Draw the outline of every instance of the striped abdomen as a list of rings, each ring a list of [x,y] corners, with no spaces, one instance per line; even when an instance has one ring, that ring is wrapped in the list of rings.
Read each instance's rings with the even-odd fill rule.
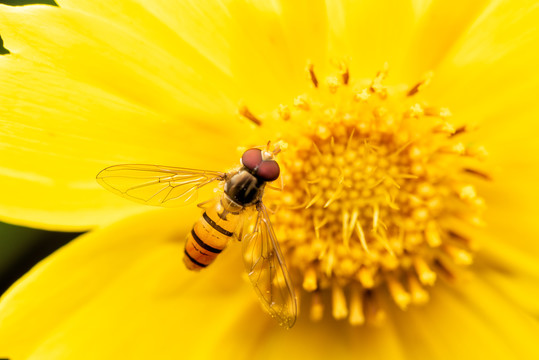
[[[206,210],[203,215],[197,222],[186,238],[184,262],[187,268],[191,270],[199,270],[211,264],[219,254],[225,248],[232,237],[239,220],[239,212],[232,213],[227,212],[225,217],[223,211],[223,206],[222,201],[215,206]]]

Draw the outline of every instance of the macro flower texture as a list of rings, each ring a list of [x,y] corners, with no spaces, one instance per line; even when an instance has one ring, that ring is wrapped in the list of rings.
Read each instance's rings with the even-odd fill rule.
[[[539,166],[538,117],[539,7],[535,1],[353,0],[300,1],[58,0],[58,5],[0,6],[0,34],[9,53],[0,57],[0,219],[9,223],[50,230],[87,232],[43,261],[12,286],[0,299],[0,357],[15,359],[182,359],[203,358],[266,359],[274,358],[343,359],[539,359],[539,300],[539,227],[537,223]],[[263,311],[247,277],[236,240],[207,269],[189,272],[183,264],[185,238],[203,212],[195,204],[165,209],[132,202],[103,189],[95,176],[106,167],[122,164],[153,164],[228,172],[237,167],[245,149],[279,146],[280,178],[266,187],[263,197],[294,288],[299,310],[296,325],[287,330]],[[199,190],[199,202],[215,197],[219,183]]]

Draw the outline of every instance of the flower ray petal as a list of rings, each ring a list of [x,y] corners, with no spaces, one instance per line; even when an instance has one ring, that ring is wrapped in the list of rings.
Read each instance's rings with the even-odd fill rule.
[[[3,36],[6,48],[22,57],[62,68],[70,78],[99,87],[158,112],[172,116],[181,116],[186,108],[212,114],[233,113],[235,109],[235,102],[224,90],[230,87],[231,81],[209,61],[178,39],[174,47],[163,48],[154,43],[146,34],[136,33],[108,20],[85,13],[49,6],[32,6],[17,8],[0,6],[0,32]]]
[[[224,253],[211,268],[199,273],[189,272],[182,263],[184,237],[195,218],[193,210],[151,212],[134,217],[82,236],[38,265],[5,294],[0,304],[1,311],[0,348],[14,358],[32,358],[51,359],[96,356],[102,354],[143,358],[156,351],[156,346],[170,352],[169,358],[200,355],[217,350],[207,346],[208,338],[224,337],[224,333],[247,308],[252,308],[256,300],[247,283],[241,280],[242,263],[236,247]],[[203,337],[200,332],[191,330],[198,327],[208,330]],[[182,218],[182,225],[178,228],[170,226]],[[101,339],[99,347],[91,346],[97,337]],[[266,316],[260,309],[259,316],[266,321]],[[66,343],[70,344],[69,350],[63,348]],[[22,325],[33,323],[31,328]]]
[[[237,162],[236,147],[245,136],[232,125],[225,128],[217,127],[217,120],[209,121],[206,115],[187,112],[188,122],[159,114],[90,85],[63,77],[62,71],[12,55],[0,57],[0,66],[3,70],[3,85],[0,89],[0,98],[4,108],[0,141],[5,156],[0,170],[2,186],[6,191],[0,210],[0,217],[15,223],[60,230],[80,230],[102,223],[107,223],[134,211],[141,211],[140,206],[109,194],[96,183],[95,175],[106,166],[122,163],[149,163],[221,170]],[[219,151],[206,144],[221,144]]]

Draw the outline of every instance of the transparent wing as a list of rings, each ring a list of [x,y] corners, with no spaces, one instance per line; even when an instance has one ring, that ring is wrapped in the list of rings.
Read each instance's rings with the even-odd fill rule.
[[[276,318],[282,326],[289,328],[293,326],[296,320],[297,314],[297,304],[295,294],[292,283],[269,218],[265,207],[261,202],[253,231],[245,236],[243,240],[243,255],[248,275],[256,292],[265,308],[268,310],[272,317]]]
[[[135,201],[151,205],[171,207],[184,205],[196,200],[198,189],[216,180],[223,180],[226,174],[221,172],[143,164],[126,164],[111,166],[101,171],[97,176],[97,181],[105,188],[119,195]]]

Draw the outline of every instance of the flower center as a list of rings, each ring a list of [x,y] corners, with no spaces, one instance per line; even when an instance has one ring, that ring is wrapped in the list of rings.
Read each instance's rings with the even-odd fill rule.
[[[420,91],[428,82],[428,78],[412,87],[390,87],[383,84],[388,70],[380,71],[373,80],[353,81],[346,66],[341,66],[338,75],[319,80],[311,65],[307,70],[313,87],[309,92],[295,99],[292,106],[281,105],[277,112],[279,119],[279,137],[290,145],[279,159],[283,173],[283,192],[266,191],[265,201],[277,209],[274,215],[274,226],[296,287],[305,289],[303,302],[310,302],[310,316],[314,321],[323,317],[325,293],[330,293],[332,316],[337,319],[348,318],[353,325],[381,321],[385,316],[382,298],[388,294],[400,309],[405,309],[411,304],[425,304],[429,297],[426,287],[433,286],[439,276],[452,279],[457,276],[459,266],[471,264],[474,245],[467,234],[470,226],[481,225],[481,213],[485,205],[472,186],[473,177],[488,178],[475,166],[487,154],[482,147],[466,145],[458,140],[470,129],[451,125],[449,109],[432,107],[425,101],[418,101]]]

